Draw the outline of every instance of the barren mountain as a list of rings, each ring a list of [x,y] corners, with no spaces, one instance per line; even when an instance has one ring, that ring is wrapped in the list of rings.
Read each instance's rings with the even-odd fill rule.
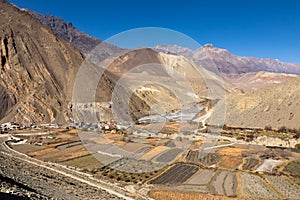
[[[223,76],[222,77],[227,81],[231,83],[237,88],[244,92],[245,92],[258,89],[268,87],[277,84],[283,83],[295,78],[299,76],[292,74],[277,73],[267,72],[262,71],[260,72],[252,72],[241,74],[222,74]]]
[[[83,59],[81,54],[67,42],[59,40],[47,26],[43,25],[26,12],[22,11],[3,0],[0,0],[0,14],[1,12],[0,25],[0,54],[1,58],[0,63],[0,99],[1,116],[2,121],[14,121],[26,124],[41,122],[54,122],[52,121],[65,122],[70,117],[69,102],[71,97],[74,78],[77,70]]]
[[[104,74],[100,79],[94,96],[98,107],[98,120],[109,120],[113,118],[111,110],[122,115],[127,115],[136,120],[143,116],[165,112],[172,112],[178,109],[189,109],[199,104],[210,108],[212,101],[222,99],[222,95],[239,92],[234,87],[242,88],[246,91],[266,85],[270,85],[292,79],[288,84],[278,84],[269,89],[262,89],[242,95],[233,95],[228,98],[228,125],[249,126],[281,125],[296,126],[296,122],[299,117],[297,100],[299,99],[299,79],[293,75],[277,74],[262,71],[299,73],[299,65],[282,63],[276,60],[241,57],[230,54],[227,50],[215,48],[211,45],[206,45],[202,48],[194,51],[176,46],[157,46],[154,50],[145,48],[130,51],[122,49],[104,43],[104,47],[93,53],[99,61],[116,52],[124,54],[111,61]],[[69,42],[70,42],[84,53],[92,49],[98,40],[77,31],[72,25],[50,15],[41,15],[14,7],[4,0],[0,0],[1,4],[0,33],[0,77],[0,118],[4,121],[17,121],[25,124],[43,122],[66,122],[71,116],[71,103],[74,81],[83,57]],[[195,64],[201,64],[210,70],[208,58],[212,59],[225,78],[224,84],[218,75],[204,68],[195,68]],[[77,93],[84,97],[88,87],[90,76],[85,82],[79,82],[80,89]],[[84,109],[89,109],[92,102],[86,102],[90,106],[82,105],[84,113],[76,113],[85,116]],[[54,33],[63,40],[58,39]],[[288,90],[291,95],[286,95]],[[41,21],[36,20],[33,15]],[[48,25],[43,25],[40,21]]]
[[[165,112],[169,112],[180,109],[188,109],[193,107],[200,102],[208,106],[209,100],[221,98],[220,95],[225,95],[225,88],[217,75],[202,68],[197,68],[186,58],[182,56],[159,53],[151,49],[145,48],[130,51],[119,57],[109,64],[106,71],[99,81],[96,97],[96,102],[99,102],[101,108],[98,114],[98,118],[105,120],[109,120],[113,115],[104,115],[103,112],[109,111],[109,107],[112,105],[113,111],[119,113],[128,113],[132,119],[136,120],[141,117],[148,115],[155,114],[155,110],[160,110]],[[79,110],[79,115],[84,116],[87,112]],[[83,94],[84,90],[79,88],[78,95]],[[213,88],[215,94],[210,93]],[[85,82],[89,82],[88,78]]]
[[[284,63],[274,59],[264,59],[236,56],[232,54],[226,49],[220,49],[210,45],[206,45],[201,48],[194,51],[177,46],[169,45],[157,45],[154,50],[174,55],[182,55],[187,57],[196,62],[201,63],[209,70],[211,65],[215,65],[219,70],[226,83],[230,82],[235,87],[248,93],[242,94],[233,93],[226,99],[227,109],[227,113],[226,124],[230,126],[245,127],[258,127],[263,128],[270,125],[274,128],[284,126],[291,128],[298,128],[300,116],[300,104],[298,103],[300,98],[300,78],[296,75],[300,75],[300,65],[296,64]]]
[[[98,55],[104,58],[109,56],[115,53],[122,51],[122,49],[114,45],[105,42],[96,38],[90,36],[84,33],[79,31],[75,28],[71,22],[66,22],[60,18],[49,14],[45,14],[45,15],[26,9],[22,9],[30,14],[35,18],[41,22],[43,24],[49,26],[57,37],[70,43],[82,53],[86,55],[92,51],[95,47],[101,43],[101,52],[98,52]]]
[[[59,39],[53,34],[54,30],[42,24],[31,16],[26,10],[20,9],[2,0],[1,12],[3,16],[0,20],[1,40],[1,85],[0,89],[2,121],[15,121],[27,124],[43,122],[66,122],[71,116],[71,106],[72,90],[77,71],[83,60],[83,56],[67,42]],[[111,63],[103,76],[100,80],[96,94],[96,101],[105,107],[99,115],[111,120],[110,111],[110,101],[117,102],[112,108],[121,109],[128,107],[127,113],[135,119],[153,112],[152,107],[157,104],[168,112],[181,107],[180,103],[189,108],[196,102],[206,101],[209,94],[205,81],[198,72],[196,72],[191,63],[184,57],[158,53],[150,49],[137,49],[120,56]],[[113,92],[125,77],[131,85],[121,85],[126,89],[113,97]],[[213,77],[206,80],[223,90],[223,86],[216,82],[216,76],[203,69],[206,73]],[[80,82],[85,93],[87,83]],[[181,103],[175,96],[182,96]],[[159,84],[171,85],[171,89]],[[52,28],[57,27],[59,23],[55,22]],[[67,29],[72,29],[72,25],[66,25]],[[124,97],[128,97],[129,103],[124,101]],[[185,88],[191,87],[190,92]],[[187,80],[182,78],[182,73]],[[175,77],[174,82],[169,83]],[[98,56],[97,50],[94,54]],[[144,65],[148,65],[143,69]]]
[[[227,106],[227,115],[226,124],[230,126],[247,127],[258,127],[263,128],[266,126],[270,125],[274,128],[284,126],[291,128],[299,128],[300,110],[300,78],[298,77],[284,83],[275,85],[271,87],[262,89],[239,95],[233,95],[229,96],[226,102]]]
[[[231,74],[240,74],[250,72],[255,72],[264,71],[268,72],[281,73],[296,74],[300,75],[300,64],[286,63],[280,61],[276,59],[262,58],[244,57],[231,54],[228,50],[215,47],[211,44],[207,44],[202,47],[194,51],[182,47],[170,45],[158,45],[154,47],[155,50],[167,53],[182,55],[201,63],[209,69],[209,65],[205,64],[212,61],[218,69],[220,73]]]

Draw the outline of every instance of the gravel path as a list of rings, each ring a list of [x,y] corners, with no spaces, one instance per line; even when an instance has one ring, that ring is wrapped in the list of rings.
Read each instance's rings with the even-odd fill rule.
[[[30,192],[35,195],[48,199],[52,198],[57,199],[129,199],[133,199],[125,194],[125,191],[118,191],[118,187],[108,187],[110,186],[101,184],[95,180],[90,179],[89,177],[81,173],[74,172],[64,167],[58,165],[46,163],[28,157],[13,151],[9,151],[3,143],[0,148],[0,177],[5,181],[11,184],[17,185],[20,188],[24,189],[23,195],[30,194]],[[5,188],[4,186],[0,188]]]

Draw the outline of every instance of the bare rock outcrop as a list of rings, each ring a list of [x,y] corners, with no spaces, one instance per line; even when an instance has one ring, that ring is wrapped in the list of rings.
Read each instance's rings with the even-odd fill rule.
[[[1,100],[0,104],[1,110],[0,116],[3,121],[15,121],[26,124],[41,122],[52,122],[57,121],[64,122],[68,120],[70,113],[68,106],[71,97],[74,78],[77,70],[83,59],[82,55],[68,43],[60,40],[53,34],[49,27],[43,25],[27,13],[10,4],[5,1],[0,1],[0,12],[1,14],[0,23],[0,96]]]

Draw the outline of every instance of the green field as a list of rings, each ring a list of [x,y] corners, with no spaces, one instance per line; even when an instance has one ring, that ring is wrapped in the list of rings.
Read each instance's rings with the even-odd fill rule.
[[[69,166],[71,166],[83,169],[90,169],[99,168],[103,166],[103,164],[98,161],[92,154],[89,155],[73,159],[67,161],[61,162],[61,164]]]

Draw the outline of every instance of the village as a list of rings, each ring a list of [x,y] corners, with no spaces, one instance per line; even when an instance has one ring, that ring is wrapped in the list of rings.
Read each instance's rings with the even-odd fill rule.
[[[69,125],[62,125],[51,123],[40,124],[24,125],[14,122],[9,122],[1,124],[0,125],[0,133],[2,134],[7,133],[11,131],[15,131],[28,130],[28,131],[32,130],[41,130],[60,129],[58,128],[65,129],[76,129],[84,131],[103,131],[113,133],[117,133],[115,132],[121,133],[127,130],[129,126],[125,126],[114,122],[115,121],[106,122],[92,123],[76,122],[72,121]]]

